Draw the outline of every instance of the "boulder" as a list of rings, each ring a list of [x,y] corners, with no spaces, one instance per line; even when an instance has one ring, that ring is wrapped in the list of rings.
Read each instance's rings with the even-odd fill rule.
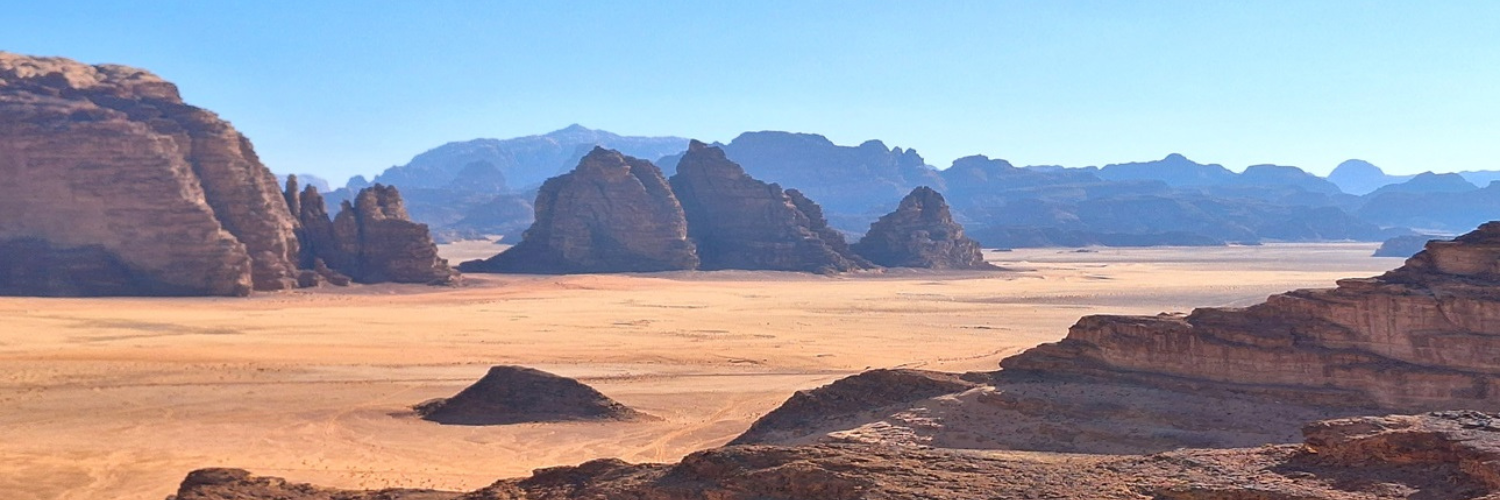
[[[843,272],[867,267],[863,260],[851,253],[841,235],[827,226],[817,205],[798,193],[795,200],[776,184],[768,184],[752,178],[737,164],[729,160],[721,149],[693,140],[679,163],[670,183],[686,214],[688,235],[696,245],[703,270],[737,269],[818,272]]]
[[[176,86],[146,71],[117,65],[88,65],[61,58],[36,58],[0,52],[0,176],[7,180],[0,184],[0,248],[27,248],[28,263],[49,263],[45,269],[20,270],[12,263],[0,268],[0,293],[64,295],[246,295],[252,290],[277,290],[296,286],[298,244],[293,222],[274,175],[259,161],[248,139],[211,112],[183,103]],[[81,269],[102,270],[95,279]]]
[[[535,221],[516,245],[490,259],[466,262],[458,268],[465,272],[535,273],[544,274],[671,271],[695,269],[700,263],[690,240],[682,208],[659,169],[649,162],[597,147],[582,159],[572,172],[547,180],[539,191],[534,205]]]
[[[869,232],[852,248],[854,252],[876,264],[889,267],[908,267],[942,269],[997,269],[985,261],[979,244],[965,236],[963,227],[955,221],[943,196],[933,189],[923,186],[915,189],[901,201],[897,209],[871,224]]]
[[[431,400],[413,407],[423,419],[447,425],[498,425],[519,423],[582,420],[611,420],[624,421],[640,419],[645,415],[610,399],[592,388],[575,380],[534,369],[517,366],[495,366],[481,379],[451,398]]]

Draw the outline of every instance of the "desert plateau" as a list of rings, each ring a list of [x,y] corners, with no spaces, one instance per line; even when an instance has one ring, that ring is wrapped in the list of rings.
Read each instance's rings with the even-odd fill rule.
[[[159,500],[172,493],[186,472],[203,467],[234,467],[347,490],[398,487],[465,491],[538,469],[609,457],[634,462],[672,462],[689,453],[725,444],[794,393],[873,368],[915,368],[956,372],[994,370],[999,360],[1043,342],[1059,340],[1080,316],[1099,313],[1151,314],[1203,306],[1246,305],[1288,289],[1327,286],[1340,277],[1372,274],[1399,265],[1399,259],[1370,257],[1374,244],[1288,244],[1247,247],[1110,249],[1030,249],[986,254],[1003,272],[905,270],[834,277],[778,272],[733,271],[561,276],[471,275],[461,288],[387,284],[226,298],[0,298],[5,337],[0,344],[0,435],[0,491],[17,500],[109,498]],[[452,395],[496,364],[521,364],[576,378],[621,402],[662,419],[637,422],[573,422],[481,427],[444,426],[415,418],[409,407],[425,400]],[[439,247],[450,260],[461,259],[470,243]]]

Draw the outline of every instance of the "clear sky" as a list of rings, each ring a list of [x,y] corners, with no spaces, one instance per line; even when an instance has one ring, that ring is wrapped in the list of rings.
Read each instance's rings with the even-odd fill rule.
[[[892,146],[914,147],[936,167],[972,153],[1005,158],[1017,164],[1090,165],[1161,158],[1172,151],[1238,169],[1257,163],[1291,164],[1322,174],[1346,158],[1363,158],[1396,173],[1500,168],[1500,2],[1195,0],[1175,1],[745,1],[739,2],[609,1],[116,1],[10,0],[0,11],[0,50],[145,67],[179,84],[188,102],[219,112],[253,140],[266,164],[278,172],[312,172],[339,182],[353,174],[372,174],[447,141],[544,133],[574,123],[631,135],[677,135],[725,142],[746,129],[821,133],[843,145],[879,138]]]

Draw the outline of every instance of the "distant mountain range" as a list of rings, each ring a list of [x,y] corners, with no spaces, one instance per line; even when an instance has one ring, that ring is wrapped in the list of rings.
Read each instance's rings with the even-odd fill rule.
[[[1269,241],[1375,241],[1419,231],[1430,234],[1459,233],[1488,220],[1500,219],[1500,185],[1489,187],[1500,173],[1490,171],[1394,176],[1363,160],[1346,160],[1325,179],[1293,166],[1256,165],[1239,172],[1172,154],[1159,160],[1077,168],[1050,166],[1017,167],[1004,160],[977,156],[961,158],[944,170],[929,165],[916,151],[871,140],[856,146],[840,146],[817,134],[764,131],[746,132],[719,147],[752,176],[799,190],[823,206],[832,227],[858,235],[916,186],[930,186],[945,194],[956,216],[975,239],[990,247],[1113,245],[1117,246],[1254,244]],[[571,169],[586,152],[597,145],[639,158],[651,158],[670,177],[689,141],[679,137],[630,137],[574,125],[547,134],[507,139],[479,139],[442,145],[377,175],[373,181],[358,177],[328,195],[334,204],[373,182],[400,186],[413,219],[429,224],[438,238],[457,239],[489,234],[517,234],[531,222],[535,189],[543,180]]]

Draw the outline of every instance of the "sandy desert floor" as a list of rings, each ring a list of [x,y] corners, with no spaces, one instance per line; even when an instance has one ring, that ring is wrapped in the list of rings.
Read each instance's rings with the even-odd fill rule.
[[[666,461],[727,441],[793,393],[871,367],[912,367],[956,371],[995,369],[998,360],[1032,345],[1061,338],[1078,316],[1097,313],[1151,313],[1209,305],[1247,305],[1289,288],[1330,286],[1335,278],[1372,275],[1401,264],[1399,259],[1371,258],[1372,243],[1248,247],[1072,250],[1039,249],[990,254],[992,260],[1013,270],[986,274],[912,271],[834,278],[780,273],[736,272],[569,276],[470,276],[466,287],[372,286],[260,295],[246,299],[60,299],[0,298],[0,495],[7,499],[163,499],[189,469],[225,465],[332,486],[368,488],[392,486],[470,489],[538,468],[610,456],[632,461]],[[411,418],[409,405],[454,393],[483,374],[489,365],[524,364],[583,380],[615,399],[661,418],[652,422],[534,424],[492,427],[447,427]],[[455,260],[494,253],[496,244],[482,248],[448,247]]]

